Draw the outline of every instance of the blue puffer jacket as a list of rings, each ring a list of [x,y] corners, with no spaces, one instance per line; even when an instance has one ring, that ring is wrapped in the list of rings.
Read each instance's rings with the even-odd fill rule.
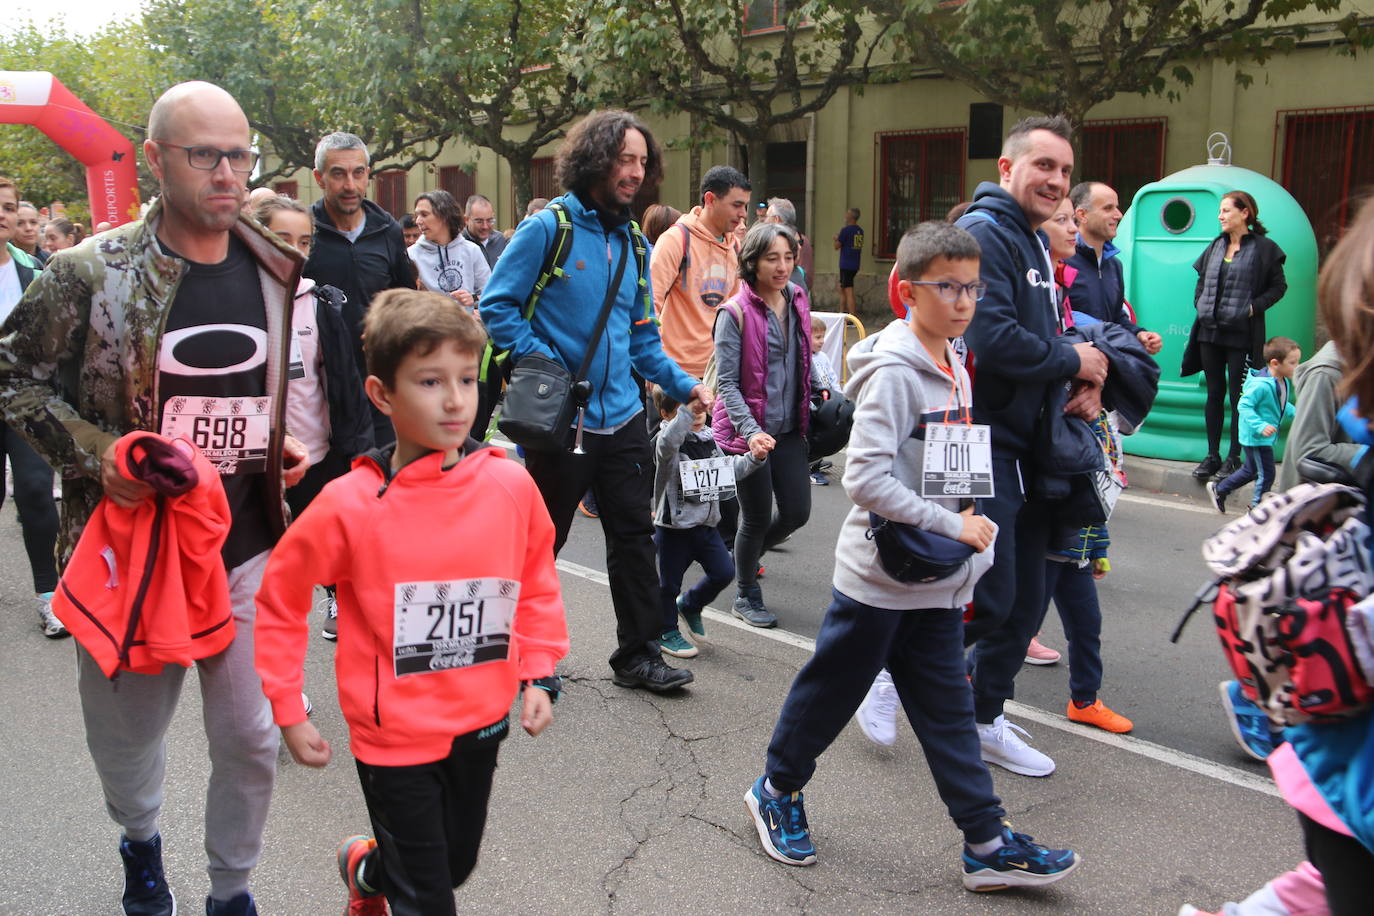
[[[529,323],[521,314],[554,239],[557,223],[555,214],[544,210],[521,222],[489,278],[480,306],[480,314],[496,347],[511,350],[515,360],[536,352],[554,357],[571,372],[579,370],[616,264],[609,257],[629,258],[606,328],[587,373],[593,389],[586,417],[587,429],[615,428],[644,409],[631,370],[660,385],[676,400],[686,403],[696,382],[664,354],[656,321],[645,313],[644,296],[649,287],[647,260],[643,277],[637,274],[628,222],[606,232],[595,210],[589,209],[575,193],[554,199],[565,208],[573,225],[571,250],[563,268],[566,275],[549,281]]]
[[[988,287],[964,336],[974,356],[974,414],[976,422],[990,424],[995,452],[1023,457],[1031,450],[1034,427],[1050,383],[1074,376],[1081,364],[1071,342],[1060,336],[1052,274],[1044,248],[1015,199],[995,183],[983,182],[976,188],[973,203],[957,224],[970,232],[981,246],[981,278]]]

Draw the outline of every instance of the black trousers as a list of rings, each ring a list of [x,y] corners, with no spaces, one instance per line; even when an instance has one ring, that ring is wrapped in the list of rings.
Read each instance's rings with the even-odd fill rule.
[[[376,766],[356,761],[362,789],[379,848],[364,874],[369,884],[382,890],[394,916],[455,916],[454,890],[468,878],[476,863],[484,829],[499,745],[494,741],[480,748],[460,748],[458,738],[448,757],[432,763],[412,766]]]
[[[570,428],[567,440],[568,449],[555,452],[526,451],[526,467],[538,486],[556,529],[555,555],[566,542],[578,502],[590,487],[597,502],[604,535],[611,600],[617,622],[618,649],[609,657],[612,668],[621,672],[646,659],[660,656],[658,641],[661,613],[651,510],[654,467],[644,417],[641,412],[613,434],[584,434],[582,456],[571,453],[574,434]]]
[[[1206,382],[1207,397],[1205,408],[1205,419],[1209,454],[1219,454],[1224,415],[1225,400],[1228,394],[1231,407],[1229,456],[1240,456],[1238,432],[1238,405],[1246,372],[1246,349],[1228,347],[1200,341],[1199,354]]]
[[[1339,833],[1321,825],[1299,811],[1299,818],[1303,832],[1307,859],[1321,872],[1331,916],[1358,916],[1369,913],[1370,902],[1374,895],[1374,853],[1353,837]]]
[[[293,517],[298,517],[320,492],[327,483],[349,471],[350,467],[350,458],[330,448],[324,457],[309,468],[300,482],[285,491],[285,497]]]
[[[996,497],[983,501],[983,513],[998,525],[993,566],[976,585],[973,598],[974,614],[964,633],[964,644],[972,646],[971,658],[976,720],[987,725],[1002,713],[1005,701],[1014,697],[1014,680],[1022,667],[1026,649],[1042,621],[1046,607],[1045,568],[1052,522],[1043,504],[1025,500],[1019,463],[1008,456],[994,454],[992,464]]]
[[[4,498],[4,458],[8,456],[14,475],[14,498],[30,565],[35,594],[54,592],[58,579],[56,568],[55,549],[59,525],[59,515],[53,496],[54,471],[17,432],[6,424],[0,424],[0,504]]]

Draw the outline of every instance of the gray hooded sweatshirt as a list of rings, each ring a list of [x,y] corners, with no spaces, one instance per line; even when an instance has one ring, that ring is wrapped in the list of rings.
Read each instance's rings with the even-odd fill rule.
[[[720,499],[689,499],[683,496],[679,469],[683,456],[683,445],[690,441],[699,445],[702,452],[709,452],[708,457],[731,457],[736,482],[762,467],[766,462],[755,460],[749,452],[736,456],[726,456],[716,443],[709,422],[702,430],[694,430],[692,413],[683,405],[672,418],[662,424],[654,442],[656,471],[654,486],[654,524],[660,527],[679,529],[719,526],[720,520]],[[724,498],[734,499],[732,493]]]
[[[939,368],[904,320],[894,320],[878,334],[865,338],[851,348],[847,360],[851,375],[845,393],[856,405],[853,428],[848,446],[843,486],[854,504],[842,525],[837,543],[834,588],[859,603],[890,610],[941,609],[959,608],[971,600],[974,585],[993,563],[993,547],[973,555],[960,572],[932,583],[901,583],[885,574],[869,532],[869,512],[956,539],[962,530],[958,498],[923,498],[918,491],[923,464],[924,440],[911,437],[923,414],[948,410],[953,421],[956,407],[950,377]],[[963,403],[968,406],[972,388],[966,372],[948,346],[945,355],[953,368]]]

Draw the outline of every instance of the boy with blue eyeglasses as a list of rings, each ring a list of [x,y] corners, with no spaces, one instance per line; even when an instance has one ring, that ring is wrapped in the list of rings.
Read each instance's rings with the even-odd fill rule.
[[[813,655],[791,686],[769,745],[765,769],[743,797],[766,855],[787,865],[811,865],[816,859],[801,791],[814,772],[817,758],[838,736],[880,671],[886,669],[923,749],[942,800],[965,839],[961,877],[967,890],[983,891],[1054,883],[1072,871],[1080,861],[1073,851],[1048,849],[1010,829],[981,752],[963,646],[963,610],[979,578],[992,565],[996,526],[963,497],[941,495],[928,484],[927,443],[982,431],[971,425],[971,384],[948,340],[963,334],[984,288],[979,278],[980,248],[968,232],[944,223],[926,222],[909,231],[898,246],[899,292],[910,314],[850,349],[847,395],[857,404],[843,483],[853,503],[838,538],[832,598]],[[951,576],[901,582],[886,571],[871,537],[871,513],[969,546],[973,553]],[[959,467],[980,467],[991,460],[985,456]]]

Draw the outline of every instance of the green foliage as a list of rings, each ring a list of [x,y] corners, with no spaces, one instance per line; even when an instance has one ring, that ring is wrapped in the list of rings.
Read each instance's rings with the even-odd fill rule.
[[[79,99],[130,139],[137,150],[142,141],[148,112],[159,93],[173,80],[163,61],[147,52],[147,39],[139,20],[109,24],[86,39],[69,34],[61,21],[21,24],[0,36],[0,60],[6,70],[49,70]],[[42,206],[59,199],[67,203],[69,215],[84,221],[89,217],[84,167],[39,130],[26,125],[0,125],[0,170],[17,182],[24,197]],[[146,200],[156,190],[150,174],[140,173],[141,193]]]
[[[1015,0],[972,0],[954,5],[943,0],[878,0],[870,5],[877,17],[893,25],[918,66],[932,66],[970,85],[990,99],[1011,106],[1067,116],[1078,125],[1092,107],[1119,93],[1157,94],[1173,99],[1194,83],[1194,67],[1215,57],[1243,64],[1261,64],[1274,54],[1291,52],[1310,32],[1310,26],[1286,22],[1300,12],[1333,13],[1342,5],[1341,0]],[[1374,33],[1352,13],[1336,24],[1346,52],[1374,45]],[[1247,86],[1253,77],[1241,66],[1236,80]]]
[[[634,88],[653,110],[661,113],[686,112],[748,144],[755,196],[766,195],[764,154],[769,130],[822,109],[842,86],[865,83],[872,77],[872,58],[884,41],[885,26],[866,27],[866,4],[849,0],[807,0],[781,3],[782,23],[768,32],[745,34],[744,27],[752,4],[747,0],[642,0],[633,4],[606,0],[591,7],[591,29],[606,58],[636,61]]]
[[[435,133],[457,136],[479,147],[491,149],[511,164],[518,210],[522,210],[531,195],[530,170],[532,159],[546,146],[562,137],[571,121],[599,105],[622,98],[631,77],[612,58],[599,56],[588,40],[588,23],[580,5],[562,0],[491,0],[457,3],[446,0],[373,0],[369,7],[373,21],[365,34],[357,34],[355,47],[392,86],[399,78],[407,96],[395,102],[418,124]]]
[[[422,151],[427,141],[444,141],[450,134],[419,129],[407,117],[409,106],[401,91],[406,75],[379,67],[358,49],[379,24],[368,4],[331,0],[148,0],[144,18],[156,51],[166,58],[184,79],[204,79],[222,86],[237,98],[249,120],[277,158],[277,167],[256,177],[259,185],[300,168],[313,168],[314,147],[322,135],[338,129],[357,133],[369,146],[375,164],[407,167],[437,154]]]

